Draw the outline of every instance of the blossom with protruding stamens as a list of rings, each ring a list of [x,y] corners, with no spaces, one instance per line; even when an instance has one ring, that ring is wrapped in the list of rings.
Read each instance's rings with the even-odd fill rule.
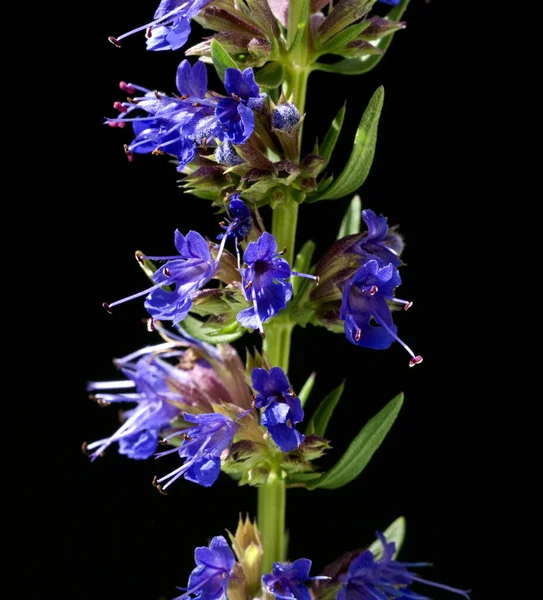
[[[240,70],[232,68],[226,70],[225,86],[230,96],[226,97],[207,92],[207,72],[205,64],[199,61],[192,66],[186,58],[178,65],[176,80],[179,96],[172,96],[133,84],[121,83],[121,89],[130,94],[141,92],[143,96],[130,97],[124,102],[117,102],[113,105],[119,112],[119,117],[106,119],[106,123],[113,127],[122,127],[131,122],[136,137],[126,147],[127,155],[150,153],[155,154],[167,153],[175,156],[178,160],[177,170],[181,171],[195,156],[197,145],[207,148],[216,144],[217,140],[224,143],[234,142],[238,144],[245,143],[254,131],[254,117],[253,110],[259,107],[266,95],[260,93],[251,69]]]
[[[243,259],[247,267],[240,270],[245,296],[252,306],[239,312],[236,320],[244,327],[258,329],[263,334],[263,323],[284,308],[292,296],[292,286],[289,281],[291,274],[312,279],[318,282],[318,277],[292,271],[287,261],[279,256],[283,253],[277,253],[276,237],[265,231],[256,242],[250,242],[245,251]]]
[[[218,138],[229,140],[237,144],[241,144],[248,140],[254,129],[254,109],[259,109],[266,94],[260,92],[259,87],[255,80],[252,68],[246,68],[242,73],[239,69],[227,68],[225,72],[224,86],[230,97],[219,100],[217,111],[217,115],[222,128],[222,135]]]
[[[393,229],[389,229],[387,222],[387,218],[383,216],[377,216],[371,209],[366,209],[362,211],[362,217],[367,226],[367,232],[360,240],[351,247],[350,251],[361,255],[366,260],[376,258],[382,261],[385,265],[391,263],[395,266],[400,266],[402,262],[400,256],[403,250],[404,245],[403,238]]]
[[[373,260],[366,261],[344,285],[340,316],[344,321],[344,326],[346,337],[351,343],[364,347],[376,349],[387,349],[394,341],[398,341],[412,357],[410,367],[423,361],[421,356],[416,356],[410,348],[397,336],[397,328],[393,323],[390,308],[387,300],[394,303],[394,290],[401,282],[397,268],[392,264],[383,265],[381,261]],[[407,306],[406,301],[398,301]]]
[[[290,384],[283,370],[279,367],[272,367],[269,372],[262,368],[252,368],[251,374],[252,386],[257,393],[254,400],[254,407],[261,409],[265,409],[260,423],[267,428],[274,441],[282,451],[288,452],[299,447],[304,442],[304,435],[296,430],[295,425],[303,420],[304,414],[300,399],[292,392]]]
[[[262,582],[268,592],[275,595],[275,597],[281,600],[310,600],[311,597],[309,591],[303,582],[311,580],[328,579],[328,577],[322,576],[309,577],[312,561],[305,558],[300,558],[291,563],[281,562],[273,562],[272,573],[266,574],[262,576]]]
[[[147,43],[147,49],[156,51],[167,50],[175,50],[181,48],[186,42],[191,31],[190,20],[212,0],[162,0],[154,14],[154,20],[126,33],[117,37],[110,36],[109,40],[118,47],[121,40],[135,33],[146,31]]]
[[[396,547],[394,542],[388,542],[381,532],[376,533],[383,546],[383,554],[377,561],[372,551],[366,550],[356,557],[349,566],[348,573],[339,577],[343,584],[337,594],[337,600],[428,600],[427,596],[413,592],[409,587],[414,583],[420,583],[452,592],[460,595],[469,600],[468,592],[423,579],[408,570],[411,567],[419,567],[428,566],[428,563],[405,563],[394,560],[394,556]]]
[[[180,600],[194,596],[195,600],[226,600],[228,586],[235,564],[235,557],[226,540],[223,536],[215,536],[208,547],[197,547],[194,554],[196,566],[192,572],[185,593],[172,600]]]
[[[164,441],[181,435],[184,439],[180,447],[156,454],[157,458],[174,453],[185,459],[184,464],[168,474],[157,480],[157,484],[167,480],[166,484],[158,488],[163,491],[181,476],[188,480],[199,484],[205,487],[210,487],[218,478],[221,468],[221,453],[230,447],[239,426],[231,419],[223,414],[215,413],[192,415],[184,412],[183,417],[188,423],[194,423],[195,425],[166,437]]]
[[[168,427],[172,421],[180,415],[180,408],[171,402],[176,399],[182,402],[182,398],[172,392],[165,373],[157,364],[149,362],[147,354],[153,352],[171,348],[172,344],[161,344],[117,360],[116,363],[127,379],[118,381],[104,382],[90,382],[86,390],[93,392],[93,397],[102,404],[117,403],[136,403],[136,407],[123,413],[123,424],[112,436],[86,445],[86,450],[93,451],[90,458],[94,460],[112,444],[118,442],[120,453],[134,459],[147,459],[155,452],[158,446],[161,431]]]
[[[154,319],[167,320],[177,323],[186,317],[192,305],[192,294],[198,290],[214,276],[221,255],[214,260],[212,256],[208,244],[200,234],[194,231],[189,231],[185,237],[176,229],[175,236],[175,245],[180,256],[139,256],[137,260],[168,261],[152,275],[157,284],[141,292],[109,304],[105,303],[105,307],[109,312],[115,306],[133,299],[146,295],[145,308]],[[165,286],[176,286],[173,291],[164,290]]]

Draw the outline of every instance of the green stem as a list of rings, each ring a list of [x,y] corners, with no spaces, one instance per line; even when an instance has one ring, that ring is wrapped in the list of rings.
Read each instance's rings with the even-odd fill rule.
[[[273,563],[287,559],[287,547],[285,530],[286,490],[283,474],[278,466],[270,475],[267,483],[258,488],[258,508],[257,523],[262,535],[263,553],[261,572],[263,574],[271,572]],[[263,346],[271,366],[278,366],[288,373],[292,331],[295,325],[289,318],[279,314],[264,326],[265,336]],[[276,237],[278,249],[287,248],[284,257],[292,267],[294,256],[299,204],[289,196],[286,201],[274,209],[272,221],[272,234]],[[303,44],[286,70],[284,91],[294,94],[294,101],[300,113],[304,112],[308,79],[311,69],[308,64],[307,44]],[[297,24],[295,12],[292,10],[288,33],[294,35]]]
[[[284,479],[272,472],[266,485],[258,488],[258,524],[262,537],[264,548],[261,570],[261,574],[271,573],[273,562],[286,560],[285,525],[286,499],[286,489]]]

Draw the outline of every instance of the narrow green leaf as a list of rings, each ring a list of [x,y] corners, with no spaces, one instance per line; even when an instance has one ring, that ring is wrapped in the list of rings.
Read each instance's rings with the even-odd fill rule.
[[[383,532],[387,542],[395,542],[395,551],[393,557],[397,555],[403,544],[405,536],[405,529],[406,525],[404,516],[400,516]],[[372,552],[376,560],[379,560],[383,554],[383,546],[380,540],[376,539],[368,549]]]
[[[371,22],[369,20],[365,20],[350,26],[345,29],[328,40],[318,49],[318,53],[321,55],[329,53],[333,53],[344,48],[347,44],[353,40],[369,26]]]
[[[308,23],[310,8],[310,0],[302,0],[301,6],[297,3],[293,3],[289,6],[289,10],[296,9],[296,4],[300,6],[299,17],[296,22],[296,33],[292,42],[288,50],[289,53],[296,52],[301,45],[304,44],[304,36]],[[291,22],[289,17],[289,27]]]
[[[337,238],[339,239],[349,235],[360,233],[362,205],[360,195],[355,195],[351,201],[341,223]]]
[[[185,317],[181,324],[188,334],[199,340],[213,344],[226,343],[230,343],[238,339],[244,334],[245,330],[235,321],[221,329],[208,326],[197,318],[193,317],[190,314]]]
[[[343,486],[357,477],[367,465],[375,452],[379,447],[393,424],[403,403],[403,393],[400,393],[366,424],[351,443],[345,453],[332,469],[313,482],[306,486],[310,489],[320,488],[329,489],[335,489]]]
[[[329,161],[341,131],[343,125],[346,109],[344,104],[340,110],[339,110],[331,124],[325,136],[321,145],[320,145],[318,154],[325,159],[325,166]]]
[[[381,37],[377,42],[373,43],[381,52],[380,54],[344,59],[332,64],[315,63],[314,69],[333,73],[337,73],[345,75],[359,75],[367,72],[373,69],[382,59],[391,43],[396,32]],[[399,4],[390,10],[385,18],[396,21],[402,17],[409,4],[410,0],[403,0]]]
[[[329,421],[340,399],[344,389],[345,382],[343,382],[325,397],[320,403],[308,424],[306,434],[313,433],[321,437],[324,437]]]
[[[346,166],[338,178],[325,190],[321,193],[317,193],[316,197],[312,197],[310,201],[339,199],[346,196],[360,188],[368,176],[374,157],[377,138],[377,129],[384,99],[384,89],[381,85],[371,98],[359,124],[355,137],[352,151]]]
[[[304,406],[310,394],[315,382],[316,374],[314,371],[308,378],[299,393],[298,396],[301,402],[302,407]]]
[[[264,66],[255,73],[255,79],[259,86],[266,88],[276,88],[283,82],[284,76],[284,68],[282,64],[275,62],[270,62]]]
[[[211,43],[211,55],[213,63],[221,81],[224,81],[225,72],[227,68],[238,68],[238,65],[222,45],[214,38]]]

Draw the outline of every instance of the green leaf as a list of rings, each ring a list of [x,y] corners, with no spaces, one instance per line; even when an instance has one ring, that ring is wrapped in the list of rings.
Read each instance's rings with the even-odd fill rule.
[[[377,138],[377,129],[384,99],[384,89],[381,85],[371,98],[359,124],[355,137],[352,151],[346,166],[341,174],[326,190],[311,197],[306,201],[313,202],[320,200],[330,200],[345,197],[358,189],[365,181],[369,173],[373,160]]]
[[[325,166],[329,161],[341,131],[344,120],[346,107],[345,109],[345,103],[336,115],[329,128],[317,153],[323,158],[325,159]]]
[[[345,382],[343,382],[322,400],[309,422],[306,430],[306,434],[315,434],[321,437],[324,437],[329,421],[339,401],[344,389]]]
[[[360,233],[362,205],[360,195],[355,195],[351,201],[341,223],[337,238],[339,239],[349,235]]]
[[[395,542],[395,551],[393,557],[397,555],[403,544],[405,536],[405,518],[401,515],[383,532],[387,542]],[[368,549],[373,553],[375,560],[379,560],[383,554],[383,546],[380,540],[376,539]]]
[[[332,64],[328,64],[316,63],[313,68],[318,70],[346,75],[359,75],[367,72],[373,69],[382,59],[391,43],[395,33],[391,33],[383,37],[374,44],[381,52],[381,54],[345,59]],[[409,4],[410,0],[403,0],[399,4],[389,11],[385,18],[396,21],[402,17]]]
[[[403,403],[403,393],[400,393],[366,424],[351,443],[345,453],[332,469],[313,482],[306,486],[310,489],[322,488],[327,489],[335,489],[343,486],[357,477],[367,465],[375,452],[379,447],[393,424]]]
[[[225,72],[227,68],[238,68],[238,65],[222,45],[214,38],[211,43],[211,57],[216,70],[221,80],[224,81]]]
[[[255,79],[257,83],[260,86],[264,88],[276,88],[283,82],[284,76],[284,68],[282,64],[275,62],[270,62],[260,69],[255,74]]]
[[[210,326],[189,314],[185,318],[181,324],[182,328],[186,330],[188,334],[199,340],[213,344],[226,343],[230,343],[238,339],[244,334],[245,330],[235,321],[222,328],[214,327]]]
[[[301,406],[304,406],[310,394],[315,382],[316,374],[314,371],[308,378],[299,393],[298,396],[301,402]]]
[[[348,27],[325,42],[318,50],[319,55],[330,53],[333,53],[344,48],[347,44],[353,40],[369,26],[371,22],[368,19]]]
[[[304,36],[308,23],[310,8],[310,0],[302,0],[302,4],[300,5],[299,1],[295,3],[293,2],[289,8],[291,10],[297,10],[297,5],[300,6],[299,11],[299,16],[296,21],[296,33],[288,51],[290,53],[296,52],[300,46],[304,45]],[[291,20],[289,16],[289,25],[290,27]]]

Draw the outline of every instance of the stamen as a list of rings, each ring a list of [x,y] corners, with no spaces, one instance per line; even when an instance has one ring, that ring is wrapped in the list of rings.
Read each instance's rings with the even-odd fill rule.
[[[359,341],[361,337],[361,330],[359,327],[355,333],[354,337],[355,341]]]
[[[120,48],[121,46],[121,45],[120,41],[116,38],[112,36],[108,36],[108,41],[112,43],[115,47]]]
[[[318,286],[320,279],[318,276],[317,276],[301,273],[294,271],[291,270],[291,275],[297,276],[314,280]]]
[[[128,112],[128,108],[125,107],[121,102],[117,101],[113,104],[114,109],[118,110],[119,112],[124,113]]]
[[[232,98],[234,98],[236,101],[241,102],[241,98],[239,96],[232,92],[231,94]]]
[[[150,153],[153,155],[164,155],[165,153],[164,151],[159,148],[161,147],[157,147]]]
[[[188,100],[186,99],[190,98],[190,94],[186,94],[186,95],[179,96],[178,99],[178,100],[183,101]]]
[[[411,301],[409,302],[407,302],[404,306],[404,310],[407,310],[413,306],[413,302]]]
[[[153,90],[155,97],[159,100],[163,99],[162,98],[162,97],[157,90]]]
[[[254,286],[253,285],[251,292],[254,310],[255,312],[255,317],[257,321],[257,323],[258,329],[262,338],[266,337],[265,336],[265,335],[262,322],[260,316],[258,312],[258,308],[257,303],[256,294]]]
[[[105,310],[110,314],[113,312],[109,304],[105,302],[103,302],[102,305]]]
[[[129,162],[132,162],[133,158],[133,153],[129,150],[127,145],[125,144],[124,143],[123,147],[125,154],[126,155]]]
[[[152,37],[152,28],[151,26],[146,29],[145,34],[146,38],[149,39]]]
[[[409,346],[404,342],[380,319],[376,313],[371,313],[376,322],[384,328],[397,342],[401,344],[412,357],[412,359],[409,363],[410,367],[420,364],[423,360],[422,356],[418,355],[416,356]]]
[[[149,332],[153,332],[155,329],[155,325],[154,320],[155,319],[151,318],[147,320],[147,329]]]
[[[170,277],[171,275],[171,274],[170,270],[166,267],[163,268],[163,273],[166,277]]]
[[[84,454],[88,456],[89,452],[88,454],[87,448],[88,444],[85,440],[83,443],[82,441],[81,449],[83,453]]]
[[[119,81],[119,86],[122,91],[129,94],[134,94],[136,90],[134,87],[127,83],[123,81],[121,81],[120,83]]]
[[[143,255],[141,253],[137,252],[135,253],[135,257],[138,262],[138,263],[143,265],[144,263]]]
[[[163,495],[168,495],[168,494],[160,484],[158,483],[157,476],[154,476],[153,480],[152,481],[152,485]]]
[[[103,303],[104,308],[110,312],[113,307],[115,306],[145,295],[161,287],[168,285],[173,282],[166,280],[155,285],[147,289],[112,303],[111,304]]]
[[[370,288],[369,292],[370,296],[371,296],[375,295],[378,291],[378,287],[375,285],[374,285]]]

